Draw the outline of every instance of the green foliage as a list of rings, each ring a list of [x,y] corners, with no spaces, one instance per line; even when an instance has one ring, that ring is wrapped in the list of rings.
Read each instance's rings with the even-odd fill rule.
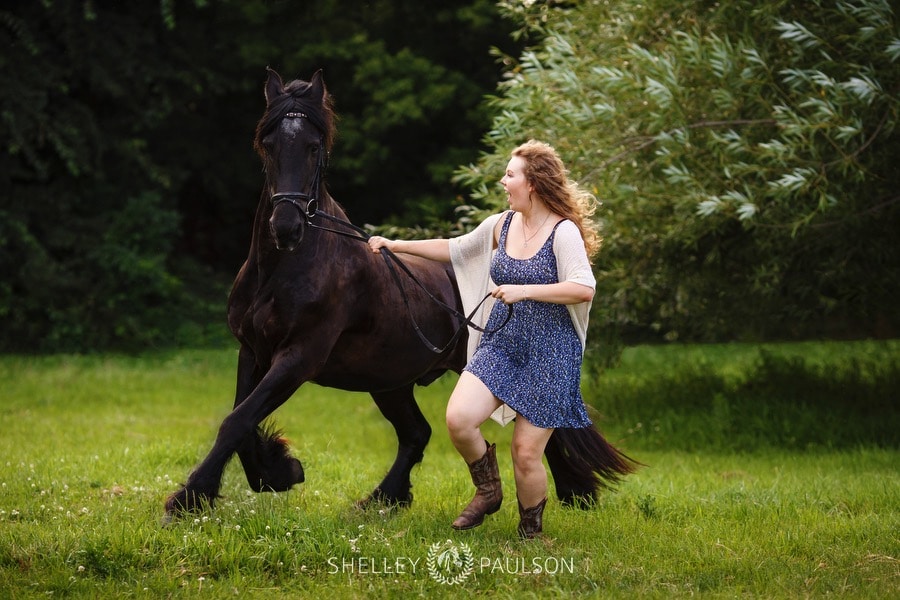
[[[898,325],[900,203],[897,199],[898,40],[895,9],[885,0],[714,3],[619,0],[606,2],[374,1],[327,0],[312,2],[174,0],[115,3],[45,0],[13,3],[0,9],[0,188],[0,316],[5,318],[0,350],[61,351],[209,340],[208,322],[221,322],[225,286],[244,258],[262,177],[249,140],[262,108],[264,66],[273,66],[287,78],[306,77],[322,66],[342,120],[328,175],[329,188],[358,224],[386,222],[397,235],[456,235],[504,203],[496,183],[511,147],[529,137],[545,138],[559,148],[576,178],[602,199],[606,246],[596,266],[600,289],[589,339],[615,345],[625,339],[751,339],[780,337],[896,335]],[[480,147],[490,151],[450,182],[455,165],[472,163]],[[504,68],[498,97],[482,102]],[[485,59],[493,45],[500,65]]]
[[[184,311],[185,306],[198,306],[200,298],[189,299],[178,273],[176,244],[181,229],[174,191],[184,178],[173,157],[162,158],[149,139],[178,110],[174,101],[188,81],[203,84],[203,70],[191,67],[178,56],[176,38],[160,19],[160,6],[143,3],[98,9],[91,3],[49,1],[30,3],[2,13],[0,33],[5,49],[0,91],[4,108],[0,129],[6,143],[0,156],[0,179],[10,192],[0,199],[0,263],[5,277],[0,292],[0,312],[8,322],[0,339],[0,350],[53,351],[82,351],[99,348],[131,348],[176,341],[178,328],[196,318],[209,323],[211,314],[203,310]]]
[[[328,186],[358,223],[398,214],[414,223],[447,222],[453,214],[447,184],[454,166],[474,158],[479,137],[488,121],[480,96],[494,85],[497,73],[490,61],[472,60],[507,39],[491,1],[422,3],[418,1],[357,3],[338,0],[309,3],[178,0],[101,3],[67,0],[13,3],[0,9],[0,141],[0,219],[0,313],[9,323],[0,334],[0,351],[73,351],[209,341],[209,323],[222,323],[227,283],[245,259],[262,178],[250,145],[254,127],[264,108],[262,85],[267,64],[280,70],[286,78],[307,77],[321,67],[344,121],[329,171]],[[455,31],[451,42],[438,32]]]
[[[895,132],[900,116],[897,21],[893,8],[882,0],[848,2],[682,3],[621,1],[569,4],[511,3],[505,5],[544,37],[515,60],[507,57],[507,74],[491,104],[498,115],[484,141],[495,150],[457,174],[457,180],[473,190],[473,199],[492,208],[503,204],[495,182],[513,146],[532,136],[555,144],[575,177],[601,199],[606,247],[596,266],[602,303],[595,312],[595,327],[610,327],[620,334],[664,336],[669,339],[717,339],[896,334],[900,319],[893,300],[900,292],[900,254],[893,239],[900,225]]]
[[[417,0],[359,2],[336,0],[306,8],[308,21],[319,26],[297,25],[304,30],[305,44],[293,43],[295,30],[273,27],[276,41],[281,40],[277,65],[285,75],[305,77],[310,64],[324,66],[326,79],[340,115],[339,136],[329,168],[329,189],[357,223],[401,222],[410,226],[429,226],[451,220],[460,190],[449,183],[457,165],[476,159],[481,135],[490,122],[490,111],[482,103],[483,96],[495,87],[500,70],[490,59],[490,48],[497,45],[511,50],[520,47],[507,38],[508,23],[503,22],[492,0],[443,0],[424,3]],[[277,16],[284,22],[295,8]]]

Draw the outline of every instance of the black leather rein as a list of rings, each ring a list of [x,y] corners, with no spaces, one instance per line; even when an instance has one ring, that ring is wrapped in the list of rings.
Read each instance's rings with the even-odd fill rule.
[[[381,247],[380,252],[400,292],[416,332],[425,346],[434,353],[441,354],[453,346],[467,325],[484,334],[492,334],[503,328],[511,318],[513,309],[511,304],[507,305],[507,313],[503,321],[498,327],[489,330],[478,325],[471,320],[491,294],[487,293],[468,315],[464,314],[435,296],[415,275],[403,261],[387,248]],[[412,314],[410,305],[397,269],[398,267],[434,302],[442,308],[463,322],[445,346],[439,348],[425,336]],[[306,226],[364,242],[368,241],[371,236],[363,229],[345,220],[323,212],[313,209],[312,215],[308,209],[299,211],[306,216]],[[352,230],[352,233],[315,224],[312,219],[319,216]]]

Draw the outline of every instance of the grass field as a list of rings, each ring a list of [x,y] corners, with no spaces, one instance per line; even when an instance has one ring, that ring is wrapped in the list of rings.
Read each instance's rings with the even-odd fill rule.
[[[163,501],[207,451],[233,397],[235,350],[186,351],[133,357],[0,357],[0,598],[135,598],[466,597],[477,594],[521,599],[576,594],[607,598],[659,597],[890,598],[900,589],[900,445],[897,435],[900,343],[770,345],[643,348],[627,349],[619,366],[585,382],[585,397],[598,411],[601,428],[629,454],[648,465],[590,510],[564,509],[552,498],[545,515],[545,539],[531,543],[519,542],[509,449],[510,428],[486,424],[485,436],[497,442],[507,498],[502,510],[472,532],[455,532],[448,525],[472,494],[467,475],[442,426],[443,405],[456,377],[449,376],[417,393],[435,432],[423,463],[413,471],[415,501],[408,510],[359,512],[351,506],[379,481],[396,451],[392,430],[367,396],[307,386],[275,414],[306,470],[307,482],[284,494],[251,494],[236,461],[226,470],[222,500],[214,510],[161,527]],[[439,562],[443,551],[459,553],[460,565]]]

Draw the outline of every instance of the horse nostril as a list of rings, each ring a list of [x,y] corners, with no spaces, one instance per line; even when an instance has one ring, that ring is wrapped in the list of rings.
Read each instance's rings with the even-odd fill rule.
[[[269,226],[269,231],[271,236],[276,243],[276,247],[281,247],[281,240],[277,230],[274,223],[270,221]]]
[[[268,223],[271,236],[275,243],[276,248],[280,250],[290,252],[296,249],[303,238],[305,231],[303,223],[299,222],[290,223],[285,220],[276,220],[273,216]]]

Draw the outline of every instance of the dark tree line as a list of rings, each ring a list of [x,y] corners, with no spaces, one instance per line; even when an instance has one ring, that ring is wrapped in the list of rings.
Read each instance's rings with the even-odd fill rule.
[[[9,3],[0,12],[0,139],[4,140],[0,160],[0,315],[3,319],[0,351],[69,351],[203,340],[205,325],[220,320],[227,284],[243,259],[262,179],[259,162],[251,147],[252,130],[263,109],[262,85],[268,65],[287,78],[306,78],[321,67],[341,118],[327,186],[357,223],[397,222],[438,227],[453,218],[454,199],[461,194],[448,183],[457,166],[476,159],[490,117],[481,99],[495,88],[501,69],[491,54],[492,46],[515,52],[509,30],[491,0],[384,1],[319,0],[310,2],[213,0],[153,1],[28,0]]]
[[[263,107],[262,87],[268,65],[290,80],[323,69],[341,119],[326,183],[356,223],[414,227],[408,235],[458,232],[468,220],[506,205],[497,183],[512,147],[532,136],[553,142],[578,181],[599,196],[605,246],[594,267],[599,283],[592,319],[594,341],[665,339],[716,341],[743,339],[893,336],[900,326],[897,230],[900,217],[896,165],[900,48],[894,8],[882,0],[737,2],[437,0],[136,0],[13,0],[0,9],[0,270],[0,351],[71,351],[204,342],[223,333],[223,310],[229,281],[244,258],[263,176],[250,139]]]

